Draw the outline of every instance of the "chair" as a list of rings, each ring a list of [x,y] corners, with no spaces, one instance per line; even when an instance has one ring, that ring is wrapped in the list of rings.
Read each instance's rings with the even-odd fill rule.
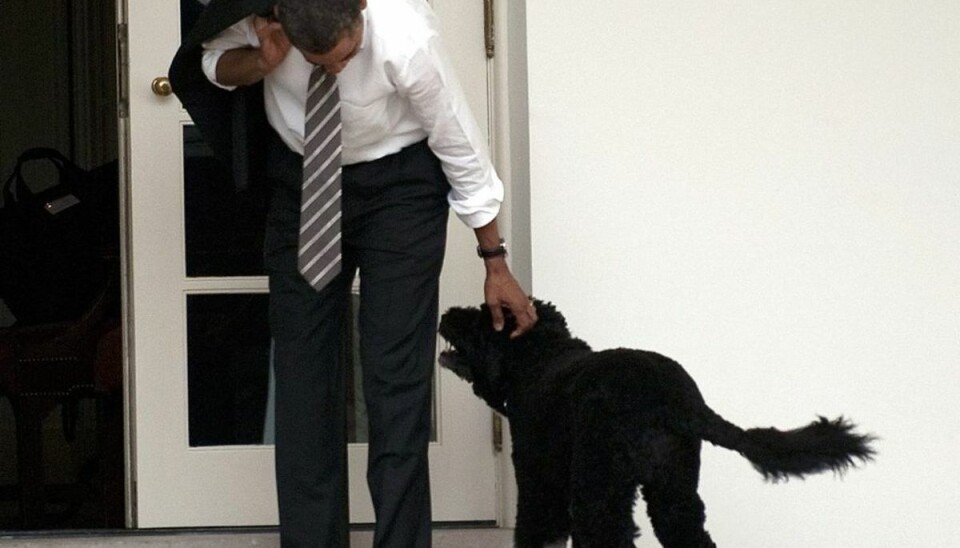
[[[59,404],[64,404],[64,433],[70,440],[74,425],[69,412],[81,398],[94,397],[104,399],[110,396],[115,400],[122,386],[119,314],[113,312],[117,305],[118,282],[112,274],[104,283],[89,308],[74,321],[0,329],[0,394],[8,397],[11,403],[16,424],[20,516],[23,529],[43,528],[46,503],[46,485],[44,480],[42,422]],[[102,484],[115,490],[118,474],[122,485],[122,460],[107,454],[102,444],[117,437],[116,426],[120,426],[120,450],[122,454],[122,418],[113,425],[110,435],[99,423]],[[122,526],[122,510],[105,513],[103,526]],[[120,471],[115,469],[119,459]]]

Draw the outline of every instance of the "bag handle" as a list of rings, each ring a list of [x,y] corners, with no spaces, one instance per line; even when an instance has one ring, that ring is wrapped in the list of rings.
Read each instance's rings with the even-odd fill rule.
[[[22,174],[22,167],[28,162],[38,160],[49,160],[58,169],[59,184],[72,184],[75,178],[66,176],[68,171],[75,175],[84,172],[81,168],[57,150],[47,147],[36,147],[25,150],[19,157],[13,171],[4,183],[2,190],[4,204],[10,204],[20,201],[21,192],[29,192]]]

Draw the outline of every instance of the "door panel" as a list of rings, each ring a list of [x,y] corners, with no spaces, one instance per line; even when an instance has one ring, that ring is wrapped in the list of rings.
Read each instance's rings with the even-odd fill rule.
[[[277,523],[270,426],[270,343],[266,323],[267,284],[261,261],[263,209],[258,197],[235,195],[229,173],[216,163],[175,96],[159,96],[152,91],[151,82],[166,71],[183,31],[198,12],[199,1],[127,0],[129,117],[124,137],[129,171],[128,317],[130,322],[131,393],[136,525],[140,527],[244,526]],[[469,387],[438,367],[435,379],[435,431],[430,455],[435,519],[439,521],[491,521],[497,518],[495,460],[490,441],[490,413],[470,392]],[[459,73],[474,112],[485,127],[487,70],[482,38],[482,2],[446,1],[433,3],[452,37],[450,56]],[[482,300],[483,268],[475,256],[473,233],[453,218],[442,285],[441,308],[461,304],[476,304]],[[349,449],[351,522],[373,522],[373,514],[365,482],[366,450],[362,393],[350,390]],[[344,341],[346,356],[353,357],[353,338]],[[357,371],[347,377],[360,387]]]

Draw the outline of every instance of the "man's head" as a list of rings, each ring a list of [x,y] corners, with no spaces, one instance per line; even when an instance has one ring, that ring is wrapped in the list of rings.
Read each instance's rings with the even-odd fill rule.
[[[339,73],[359,50],[363,39],[363,21],[361,13],[366,6],[366,0],[278,0],[276,14],[291,44],[302,52],[305,58],[313,64],[323,66],[328,73],[335,74]]]

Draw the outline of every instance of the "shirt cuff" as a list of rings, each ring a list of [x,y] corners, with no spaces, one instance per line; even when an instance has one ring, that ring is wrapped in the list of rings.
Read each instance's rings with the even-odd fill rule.
[[[467,214],[462,214],[458,213],[454,210],[460,220],[471,229],[476,229],[485,226],[497,218],[499,211],[499,204],[496,205],[498,206],[494,209],[479,211]]]
[[[448,193],[448,202],[451,208],[460,220],[470,228],[475,229],[487,225],[498,216],[504,196],[504,187],[499,178],[494,175],[486,185],[474,192],[470,196],[466,196],[455,188]]]

